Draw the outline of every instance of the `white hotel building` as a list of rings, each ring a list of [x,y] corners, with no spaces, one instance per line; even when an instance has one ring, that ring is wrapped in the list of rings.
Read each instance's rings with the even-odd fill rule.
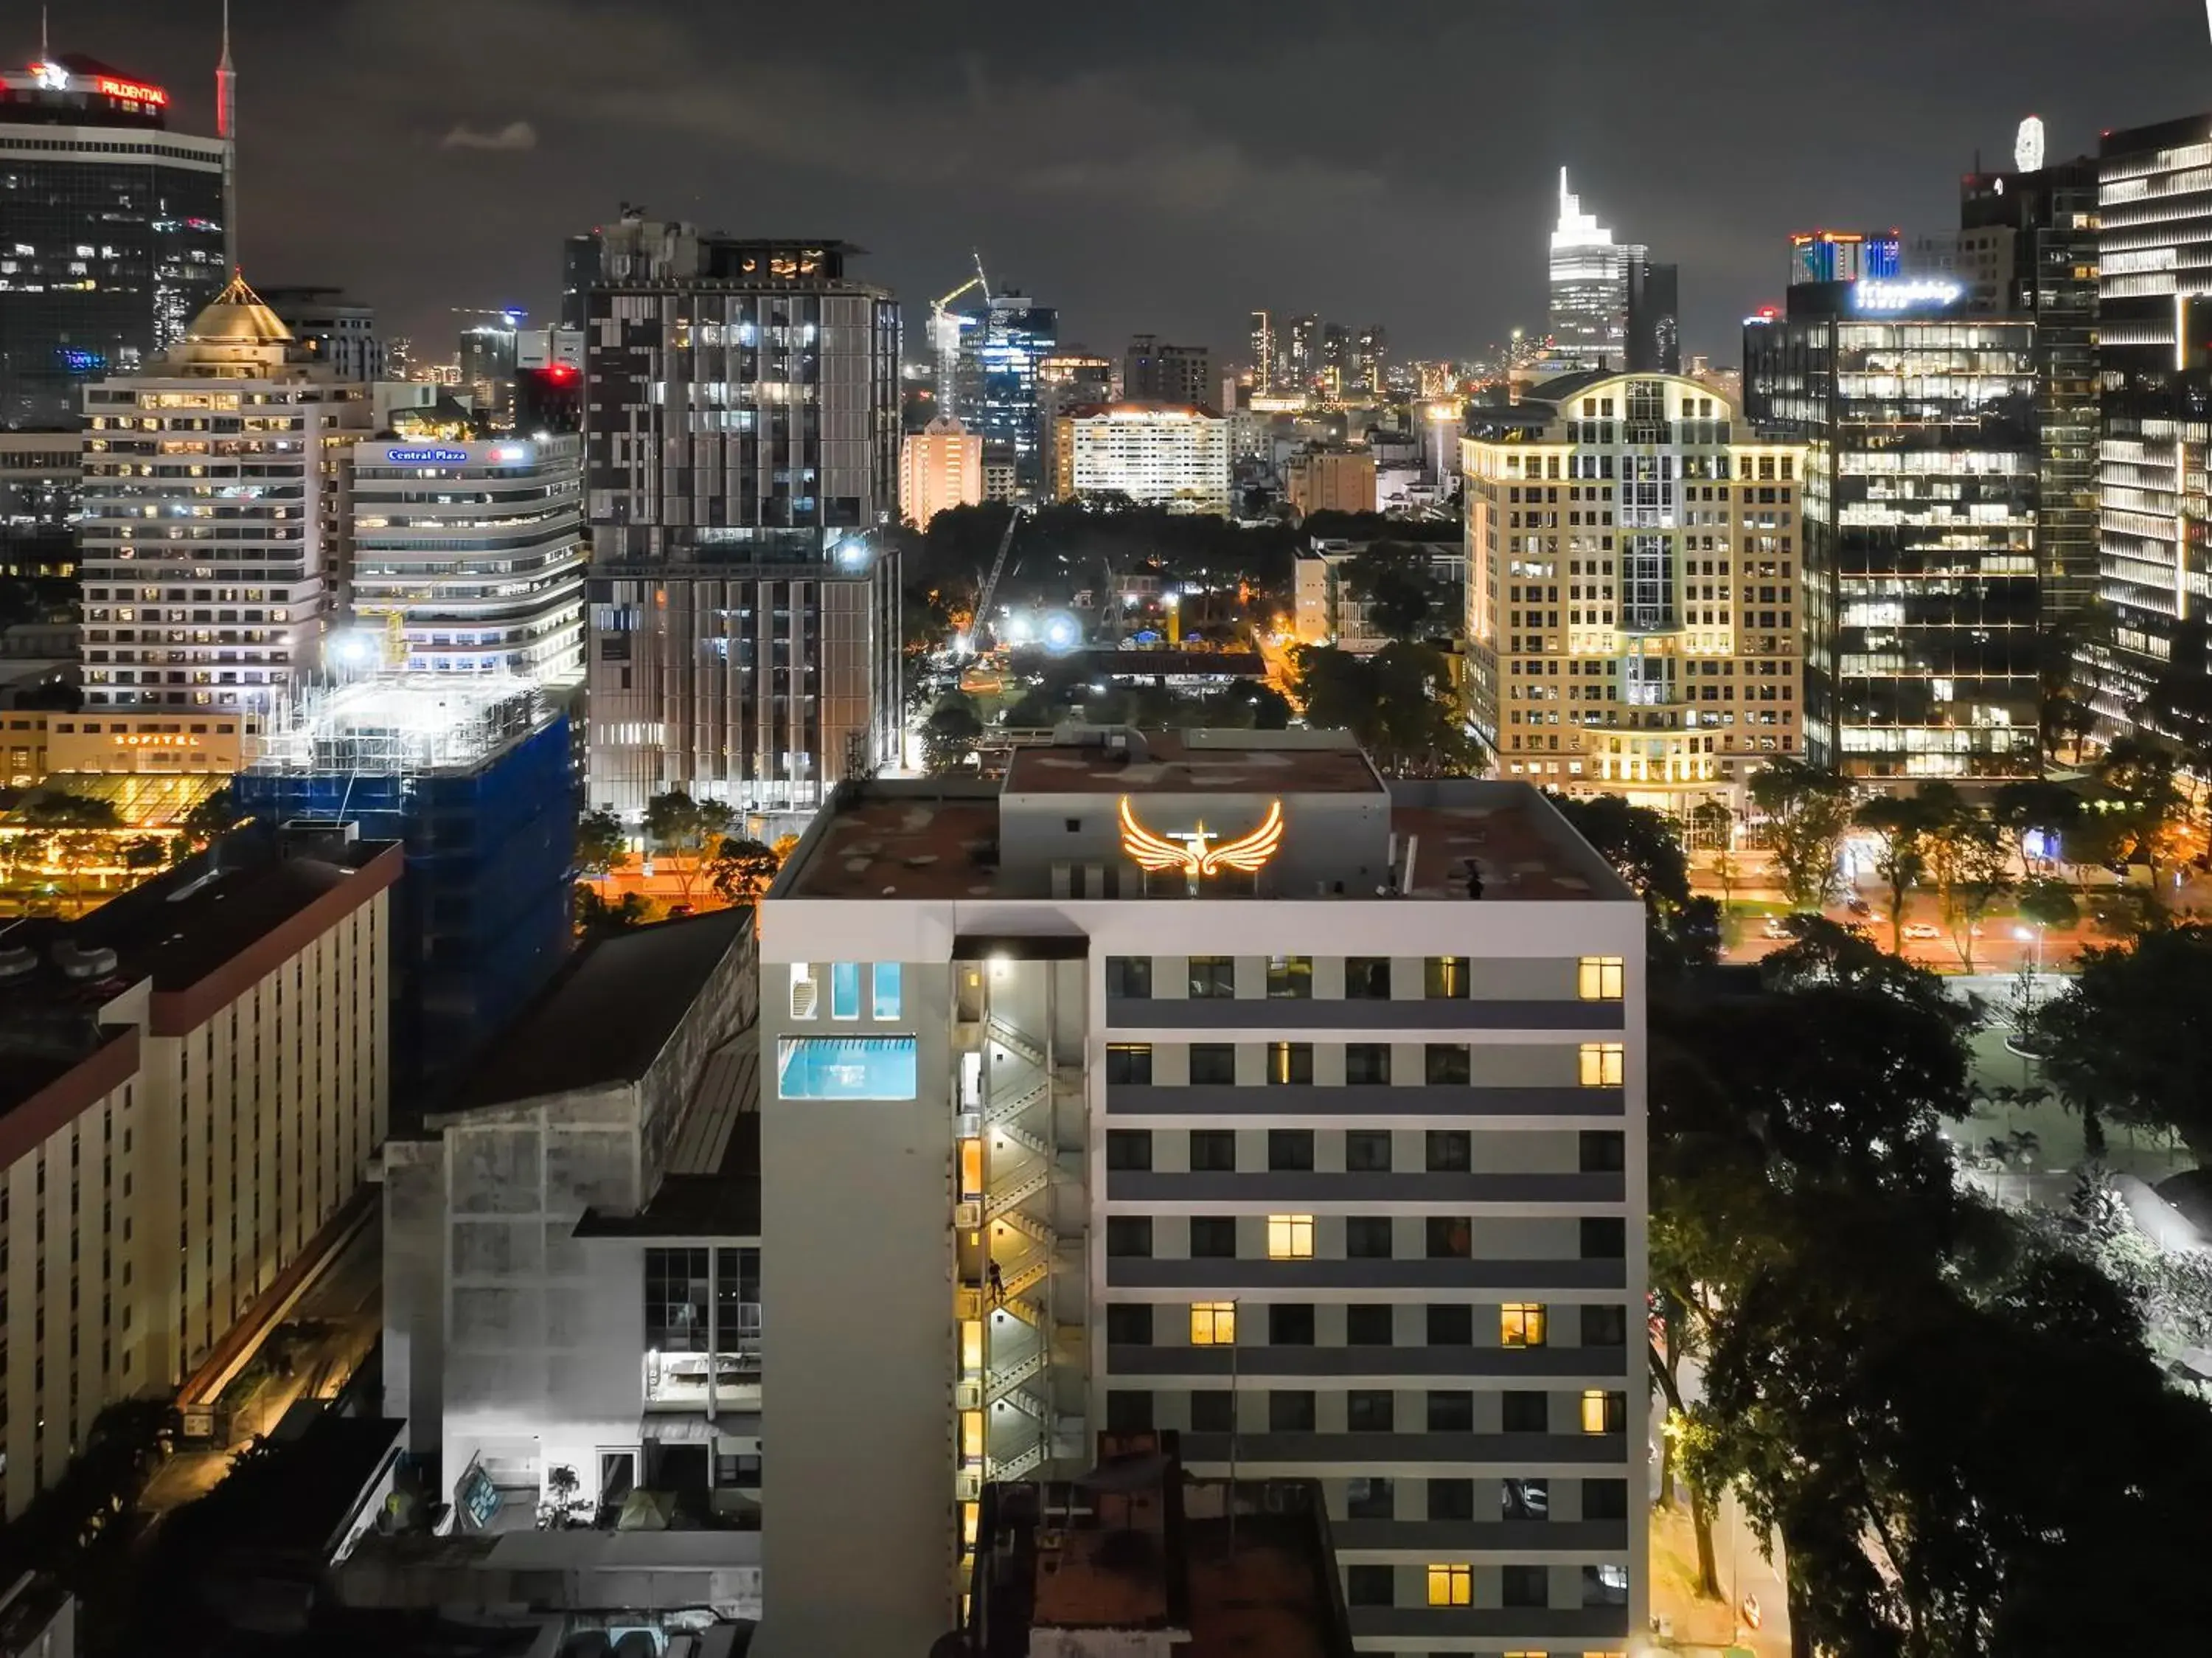
[[[582,524],[582,438],[572,435],[483,441],[381,439],[356,442],[351,451],[354,558],[349,607],[358,628],[376,635],[386,664],[412,673],[509,674],[545,684],[571,684],[582,676],[586,550]]]
[[[1195,1473],[1315,1477],[1324,1485],[1356,1644],[1375,1653],[1624,1652],[1645,1625],[1646,1393],[1641,1339],[1646,1258],[1643,910],[1613,872],[1523,783],[1384,781],[1361,753],[1328,734],[1075,732],[1015,756],[1004,785],[940,782],[848,784],[818,817],[760,908],[763,1305],[775,1445],[763,1481],[766,1654],[921,1650],[957,1619],[984,1483],[1080,1473],[1099,1429],[1174,1429]]]
[[[1164,507],[1173,512],[1227,515],[1231,508],[1231,456],[1228,420],[1207,409],[1192,405],[1126,402],[1068,410],[1060,415],[1054,448],[1061,471],[1055,491],[1060,499],[1124,499],[1137,505]]]

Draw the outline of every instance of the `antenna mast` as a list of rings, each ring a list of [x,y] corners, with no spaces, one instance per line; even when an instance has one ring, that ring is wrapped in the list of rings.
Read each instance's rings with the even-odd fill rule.
[[[223,142],[224,230],[226,262],[234,276],[240,273],[236,172],[236,76],[230,51],[229,0],[222,0],[222,51],[216,73],[217,107],[217,135]]]

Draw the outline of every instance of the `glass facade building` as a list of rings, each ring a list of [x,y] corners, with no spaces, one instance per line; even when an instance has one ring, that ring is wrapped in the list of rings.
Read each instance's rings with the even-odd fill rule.
[[[1753,420],[1808,445],[1804,512],[1807,747],[1814,760],[1869,779],[1998,780],[2038,774],[2039,586],[2035,544],[2040,472],[2034,323],[1947,312],[1937,303],[1886,311],[1887,290],[1842,282],[1793,288],[1784,318],[1753,320],[1745,330],[1746,409]]]
[[[968,429],[981,435],[989,457],[1013,460],[1019,483],[1034,485],[1043,479],[1043,449],[1039,400],[1039,364],[1057,350],[1059,314],[1052,308],[1038,306],[1017,291],[994,295],[988,311],[962,336],[963,381],[957,400]]]
[[[166,131],[167,92],[73,54],[20,70],[0,71],[0,426],[19,429],[75,427],[80,420],[83,387],[98,379],[137,373],[154,352],[173,343],[225,284],[223,143]]]

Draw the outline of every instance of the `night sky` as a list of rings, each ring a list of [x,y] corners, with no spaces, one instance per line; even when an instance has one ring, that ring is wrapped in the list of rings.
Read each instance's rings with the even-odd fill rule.
[[[1138,329],[1237,348],[1249,308],[1385,325],[1395,356],[1468,355],[1542,316],[1545,249],[1561,163],[1603,223],[1681,265],[1686,350],[1737,361],[1739,318],[1780,294],[1787,231],[1808,226],[1954,228],[1957,179],[1974,158],[2008,167],[2018,118],[2042,114],[2054,158],[2094,149],[2097,131],[2212,108],[2212,46],[2198,0],[1122,0],[981,5],[831,0],[234,0],[234,44],[240,78],[243,263],[252,281],[344,284],[435,356],[450,352],[455,307],[523,306],[550,320],[562,236],[613,216],[623,200],[737,234],[844,237],[872,250],[857,268],[917,303],[957,283],[979,247],[993,278],[1060,307],[1063,338],[1115,351]],[[58,0],[52,44],[170,86],[183,128],[210,131],[219,0]],[[6,51],[36,55],[38,6],[0,0]]]

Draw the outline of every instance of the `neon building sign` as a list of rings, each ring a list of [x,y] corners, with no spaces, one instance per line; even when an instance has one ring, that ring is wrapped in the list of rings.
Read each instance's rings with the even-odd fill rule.
[[[1231,869],[1253,874],[1267,863],[1279,850],[1285,831],[1280,801],[1271,802],[1266,818],[1256,829],[1231,840],[1216,840],[1201,819],[1191,832],[1171,838],[1155,833],[1137,820],[1128,796],[1119,800],[1118,812],[1123,850],[1146,871],[1182,870],[1192,882]]]

